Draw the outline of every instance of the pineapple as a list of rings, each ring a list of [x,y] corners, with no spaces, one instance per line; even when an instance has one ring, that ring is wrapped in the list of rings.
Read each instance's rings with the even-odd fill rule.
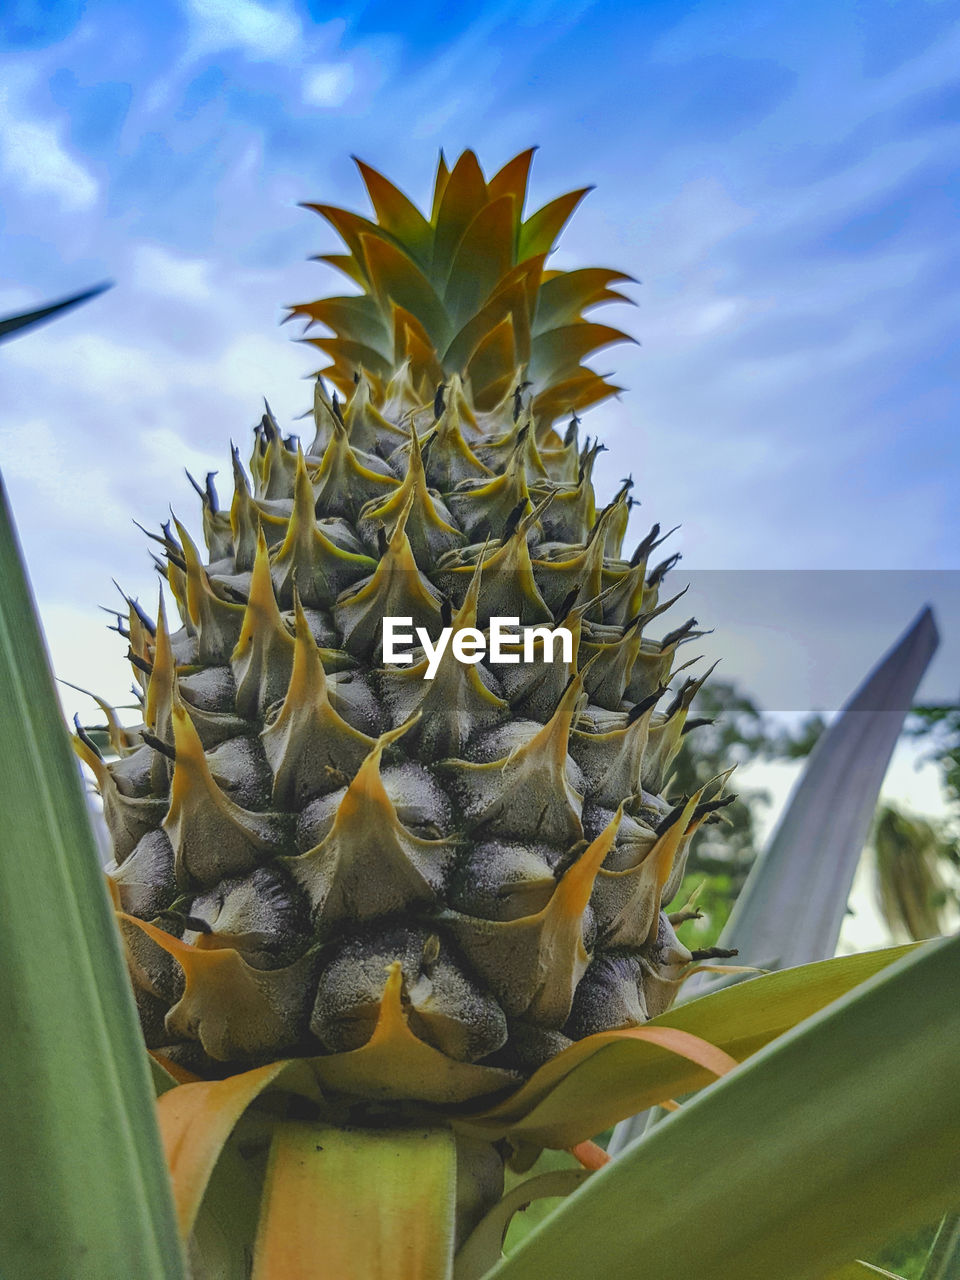
[[[548,270],[545,259],[583,192],[578,190],[523,216],[531,151],[518,156],[487,181],[469,150],[448,170],[441,155],[429,218],[381,175],[359,164],[377,220],[324,205],[312,206],[339,232],[347,252],[327,257],[361,292],[293,306],[291,313],[330,332],[310,340],[331,361],[316,377],[310,432],[286,436],[268,409],[257,429],[249,472],[234,449],[231,505],[221,508],[211,475],[199,489],[206,557],[178,519],[162,528],[157,563],[181,620],[175,625],[162,597],[155,619],[133,601],[124,622],[144,723],[125,730],[107,707],[115,759],[106,760],[82,729],[75,745],[97,779],[115,858],[109,869],[146,1042],[161,1062],[203,1077],[225,1076],[287,1056],[321,1060],[347,1093],[461,1103],[509,1088],[582,1036],[640,1024],[668,1006],[692,958],[663,909],[678,889],[692,832],[727,802],[718,784],[689,798],[663,795],[699,678],[666,692],[679,648],[698,633],[694,619],[654,636],[670,559],[652,567],[659,526],[625,553],[631,481],[598,509],[590,477],[601,445],[580,438],[578,413],[619,390],[581,361],[625,335],[582,314],[621,295],[614,287],[628,278],[611,269]],[[442,630],[487,632],[493,619],[516,620],[499,662],[461,660],[451,646],[430,658]],[[384,659],[384,618],[422,629],[424,647]],[[573,650],[553,652],[543,628],[569,631]]]

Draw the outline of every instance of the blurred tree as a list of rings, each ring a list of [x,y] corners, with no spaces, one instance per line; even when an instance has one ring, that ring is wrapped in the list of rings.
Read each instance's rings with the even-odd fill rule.
[[[928,748],[924,760],[935,762],[940,769],[943,788],[954,811],[953,817],[960,822],[960,704],[922,704],[913,708],[906,724],[905,733],[907,737],[920,740]]]
[[[946,798],[952,810],[952,823],[942,826],[885,804],[878,812],[872,846],[878,905],[893,937],[926,938],[949,929],[960,895],[960,705],[922,704],[912,708],[903,737],[921,743],[927,749],[921,759],[938,765]],[[826,724],[822,716],[813,713],[794,728],[777,726],[746,693],[731,682],[713,681],[702,687],[694,702],[684,741],[673,766],[671,795],[689,794],[729,766],[751,762],[800,760],[810,754]],[[737,802],[714,816],[702,829],[694,844],[684,881],[672,907],[676,910],[696,892],[695,905],[702,916],[682,926],[681,936],[690,947],[709,947],[716,939],[759,851],[758,827],[763,808],[771,803],[769,793],[760,788],[737,788],[735,773],[729,786],[739,794]]]
[[[941,935],[950,927],[951,909],[960,904],[956,879],[951,873],[951,863],[957,865],[957,845],[941,828],[926,819],[909,815],[889,804],[879,808],[873,839],[873,850],[877,901],[884,919],[895,938],[920,940]]]

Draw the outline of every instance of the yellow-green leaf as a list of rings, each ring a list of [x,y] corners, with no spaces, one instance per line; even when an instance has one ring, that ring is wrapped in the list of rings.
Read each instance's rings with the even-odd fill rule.
[[[613,1031],[586,1037],[544,1065],[520,1090],[487,1112],[463,1122],[473,1131],[499,1136],[504,1133],[550,1147],[569,1147],[605,1129],[632,1112],[701,1088],[724,1069],[722,1059],[714,1061],[713,1067],[655,1043],[640,1034]],[[763,976],[701,998],[651,1020],[638,1032],[677,1030],[739,1062],[917,947],[908,945],[823,962]]]
[[[382,227],[411,249],[424,266],[429,266],[428,255],[433,233],[431,225],[412,201],[397,187],[383,175],[357,157],[353,157],[366,187],[378,219]]]
[[[715,1280],[817,1280],[888,1240],[941,1214],[960,1194],[960,959],[960,937],[919,949],[805,1022],[666,1119],[587,1182],[490,1274],[492,1280],[542,1280],[593,1275],[600,1256],[609,1274],[633,1274],[640,1257],[649,1275],[708,1276]]]

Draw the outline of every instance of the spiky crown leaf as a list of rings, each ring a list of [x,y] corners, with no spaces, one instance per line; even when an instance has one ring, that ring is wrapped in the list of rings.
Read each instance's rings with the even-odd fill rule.
[[[450,373],[463,376],[477,411],[491,411],[521,380],[529,383],[537,425],[547,426],[559,416],[586,408],[621,390],[582,362],[610,343],[631,340],[621,330],[586,319],[584,312],[602,303],[630,300],[611,286],[631,280],[623,272],[597,267],[568,271],[544,268],[558,235],[589,188],[574,190],[523,216],[533,148],[516,155],[487,182],[473,151],[465,151],[450,171],[440,153],[430,217],[425,216],[396,186],[360,160],[356,160],[378,221],[326,204],[305,205],[322,215],[343,239],[348,253],[319,255],[318,260],[340,269],[364,292],[297,304],[289,312],[328,327],[333,336],[307,339],[333,360],[321,373],[345,394],[352,392],[357,372],[364,371],[380,396],[389,381],[407,361],[415,385],[426,399]]]

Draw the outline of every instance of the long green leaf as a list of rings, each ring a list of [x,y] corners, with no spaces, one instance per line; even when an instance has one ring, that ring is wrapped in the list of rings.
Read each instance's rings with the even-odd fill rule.
[[[817,744],[767,849],[755,865],[723,931],[721,945],[737,946],[744,964],[784,968],[834,955],[855,871],[868,835],[882,782],[912,699],[940,640],[931,610],[926,608],[862,684]]]
[[[3,491],[0,486],[0,722],[5,746],[0,756],[0,974],[0,1177],[0,1272],[6,1280],[40,1276],[52,1280],[103,1280],[107,1277],[177,1280],[183,1273],[167,1175],[158,1138],[151,1085],[133,1003],[75,761],[70,750]]]
[[[766,850],[756,862],[719,940],[720,946],[737,948],[745,965],[782,969],[832,957],[835,952],[853,878],[869,831],[883,779],[912,698],[940,640],[931,610],[927,607],[866,678],[817,745]],[[615,1156],[644,1131],[648,1117],[643,1113],[617,1125],[608,1150]],[[693,979],[687,996],[728,984],[722,980]]]
[[[587,1182],[490,1274],[491,1280],[537,1280],[594,1276],[600,1257],[607,1275],[707,1276],[719,1280],[817,1280],[901,1232],[932,1219],[956,1202],[960,1189],[960,937],[915,952],[781,1038],[677,1112]]]
[[[960,1274],[960,1213],[954,1211],[943,1218],[926,1261],[921,1280],[955,1280]]]

